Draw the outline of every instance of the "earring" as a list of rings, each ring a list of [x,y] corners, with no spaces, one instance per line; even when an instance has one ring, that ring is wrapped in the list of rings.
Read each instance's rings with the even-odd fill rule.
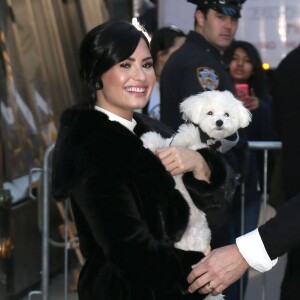
[[[100,90],[102,88],[99,82],[96,82],[95,86],[96,90]]]

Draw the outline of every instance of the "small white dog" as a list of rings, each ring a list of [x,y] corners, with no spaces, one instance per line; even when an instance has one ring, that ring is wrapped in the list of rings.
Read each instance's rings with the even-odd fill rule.
[[[247,127],[251,120],[251,113],[246,109],[241,101],[236,99],[230,91],[207,91],[202,93],[189,97],[180,104],[180,110],[183,114],[183,119],[187,122],[180,126],[176,134],[172,138],[165,139],[159,134],[155,132],[151,132],[145,133],[142,137],[144,146],[154,152],[159,148],[168,147],[174,145],[183,146],[193,150],[209,147],[213,148],[218,151],[224,153],[231,149],[238,141],[237,129]]]
[[[141,138],[145,147],[154,152],[158,149],[171,146],[183,146],[193,150],[209,147],[223,153],[229,150],[237,143],[239,138],[237,133],[237,129],[247,127],[251,120],[251,113],[244,107],[242,102],[238,100],[228,91],[207,91],[202,93],[192,96],[184,100],[180,105],[180,110],[183,114],[183,119],[187,122],[180,126],[176,134],[172,138],[165,139],[159,134],[155,132],[146,132]],[[189,205],[190,211],[189,223],[180,241],[175,243],[175,247],[184,250],[200,251],[204,253],[210,249],[211,232],[208,226],[205,213],[198,209],[194,204],[182,181],[182,175],[176,175],[174,178],[176,183],[176,187],[181,193]],[[207,295],[206,300],[212,299],[217,300],[223,299],[222,295],[215,296]]]

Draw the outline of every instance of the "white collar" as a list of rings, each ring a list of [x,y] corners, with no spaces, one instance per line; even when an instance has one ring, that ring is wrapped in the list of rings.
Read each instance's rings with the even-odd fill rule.
[[[131,121],[129,121],[119,116],[101,107],[95,105],[94,108],[97,110],[102,112],[107,115],[110,121],[114,121],[118,122],[124,126],[132,132],[133,132],[134,129],[137,123],[133,118]]]

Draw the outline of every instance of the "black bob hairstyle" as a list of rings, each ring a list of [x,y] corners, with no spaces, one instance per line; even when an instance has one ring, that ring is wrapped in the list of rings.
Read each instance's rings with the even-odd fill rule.
[[[109,21],[97,26],[88,32],[84,38],[80,46],[80,75],[84,91],[92,98],[88,100],[90,105],[95,105],[96,99],[96,90],[102,89],[103,85],[100,77],[113,66],[130,57],[134,52],[141,39],[144,39],[149,49],[150,49],[149,42],[144,33],[129,22],[120,20],[118,21]]]

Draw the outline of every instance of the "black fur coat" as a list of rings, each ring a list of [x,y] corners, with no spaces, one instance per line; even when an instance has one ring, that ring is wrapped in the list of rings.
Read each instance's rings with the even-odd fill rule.
[[[142,120],[138,120],[137,136],[117,122],[109,121],[107,116],[99,111],[85,109],[73,108],[65,111],[62,115],[59,134],[56,144],[53,160],[53,194],[56,199],[71,198],[81,249],[86,261],[80,275],[78,290],[80,300],[150,300],[204,299],[197,293],[190,295],[185,293],[188,286],[186,279],[192,265],[204,257],[202,253],[181,250],[173,248],[173,243],[180,238],[188,222],[188,207],[181,195],[174,187],[175,184],[172,177],[164,168],[157,157],[144,147],[138,135],[150,129]],[[201,208],[215,209],[228,204],[224,198],[230,199],[234,188],[222,159],[206,150],[201,150],[212,169],[212,184],[195,180],[188,172],[184,180],[189,183],[191,193]]]

